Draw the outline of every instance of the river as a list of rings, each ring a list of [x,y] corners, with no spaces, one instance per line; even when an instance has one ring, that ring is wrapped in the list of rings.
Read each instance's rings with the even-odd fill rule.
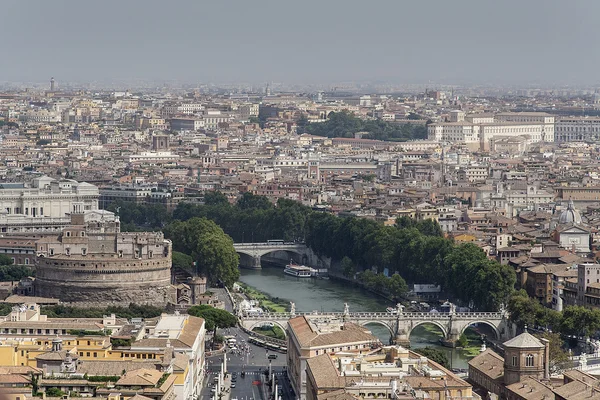
[[[264,268],[260,270],[241,269],[240,281],[268,295],[295,302],[296,310],[305,312],[314,310],[321,311],[343,312],[345,303],[347,303],[351,312],[369,311],[374,312],[383,312],[388,307],[394,305],[384,299],[365,290],[339,281],[331,280],[303,279],[294,277],[284,274],[282,268]],[[411,348],[433,347],[444,352],[447,356],[453,368],[467,368],[468,355],[460,349],[451,349],[440,345],[441,332],[433,329],[433,325],[421,325],[413,330],[410,337]],[[388,330],[380,325],[372,324],[367,327],[385,344],[389,343],[390,335]]]

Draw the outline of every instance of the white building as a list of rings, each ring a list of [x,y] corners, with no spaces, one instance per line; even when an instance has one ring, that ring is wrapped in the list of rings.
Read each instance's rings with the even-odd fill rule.
[[[30,233],[57,232],[70,223],[70,212],[82,213],[88,211],[98,210],[99,191],[97,187],[88,183],[65,179],[59,181],[49,177],[43,176],[33,180],[31,186],[23,183],[8,183],[0,184],[0,231],[4,233]]]
[[[493,117],[486,114],[478,114],[466,115],[461,111],[451,112],[450,122],[435,123],[428,126],[428,139],[440,142],[462,143],[472,150],[489,150],[491,140],[498,137],[509,137],[528,136],[531,143],[544,142],[554,142],[554,116],[544,113],[500,113]]]
[[[560,143],[573,142],[580,142],[593,140],[597,140],[600,136],[600,117],[565,117],[556,121],[555,128],[556,141]]]
[[[172,348],[175,357],[181,357],[183,362],[187,362],[188,372],[183,383],[176,382],[173,387],[177,399],[190,400],[199,398],[204,375],[205,357],[205,340],[206,336],[205,323],[204,319],[186,315],[173,315],[163,314],[159,318],[155,326],[145,325],[144,329],[148,332],[143,339],[135,341],[131,346],[132,351],[154,350],[158,351],[164,349],[166,339],[167,346]]]
[[[142,152],[139,154],[134,154],[125,156],[125,161],[132,163],[140,162],[149,163],[156,163],[175,162],[179,159],[179,155],[171,153],[169,150],[165,152]]]

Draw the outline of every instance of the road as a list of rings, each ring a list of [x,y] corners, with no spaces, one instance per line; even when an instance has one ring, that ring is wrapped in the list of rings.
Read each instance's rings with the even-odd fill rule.
[[[230,399],[247,400],[267,400],[271,398],[264,371],[268,370],[270,360],[271,368],[283,393],[279,393],[281,400],[296,400],[285,372],[286,360],[286,354],[276,352],[248,343],[248,335],[237,327],[218,331],[222,336],[235,336],[238,346],[247,346],[248,352],[237,354],[229,349],[227,351],[227,373],[232,374],[237,374],[234,387],[229,390]],[[224,355],[207,356],[207,366],[208,374],[205,379],[205,384],[198,399],[205,400],[211,399],[211,383],[220,370]],[[231,305],[224,291],[222,296],[219,292],[219,299],[226,301],[226,310],[231,311]],[[269,355],[277,355],[275,359],[268,360]],[[240,377],[243,370],[246,377]]]

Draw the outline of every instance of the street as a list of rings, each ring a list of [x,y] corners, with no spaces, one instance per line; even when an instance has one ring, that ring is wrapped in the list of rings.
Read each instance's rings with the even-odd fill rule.
[[[267,378],[264,372],[269,370],[269,363],[281,390],[278,394],[282,400],[291,400],[295,399],[285,372],[286,362],[286,354],[280,353],[257,346],[248,342],[249,335],[236,327],[235,328],[223,329],[218,330],[218,334],[228,337],[233,337],[237,340],[236,349],[227,349],[225,354],[220,354],[207,357],[207,373],[199,399],[206,400],[213,398],[211,391],[214,377],[218,375],[225,355],[227,356],[227,372],[229,376],[226,387],[231,391],[227,394],[230,399],[247,400],[269,400],[271,391],[267,383]],[[227,310],[231,311],[231,303],[224,291],[219,293],[219,298],[225,301]],[[232,388],[230,382],[236,385]],[[242,378],[242,372],[246,374]]]

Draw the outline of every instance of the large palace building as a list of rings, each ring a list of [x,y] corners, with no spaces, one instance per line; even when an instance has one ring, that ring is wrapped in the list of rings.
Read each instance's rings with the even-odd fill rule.
[[[71,224],[63,229],[58,236],[47,236],[36,242],[37,263],[35,285],[35,296],[59,298],[62,302],[92,306],[113,304],[126,306],[131,303],[163,306],[170,302],[175,302],[174,288],[171,284],[171,242],[165,239],[161,232],[120,232],[120,220],[111,212],[100,210],[71,214]]]
[[[60,231],[71,222],[69,214],[98,210],[99,189],[92,184],[66,179],[58,180],[45,176],[36,178],[30,183],[0,183],[0,231],[3,236],[10,235],[17,235],[46,234]]]

